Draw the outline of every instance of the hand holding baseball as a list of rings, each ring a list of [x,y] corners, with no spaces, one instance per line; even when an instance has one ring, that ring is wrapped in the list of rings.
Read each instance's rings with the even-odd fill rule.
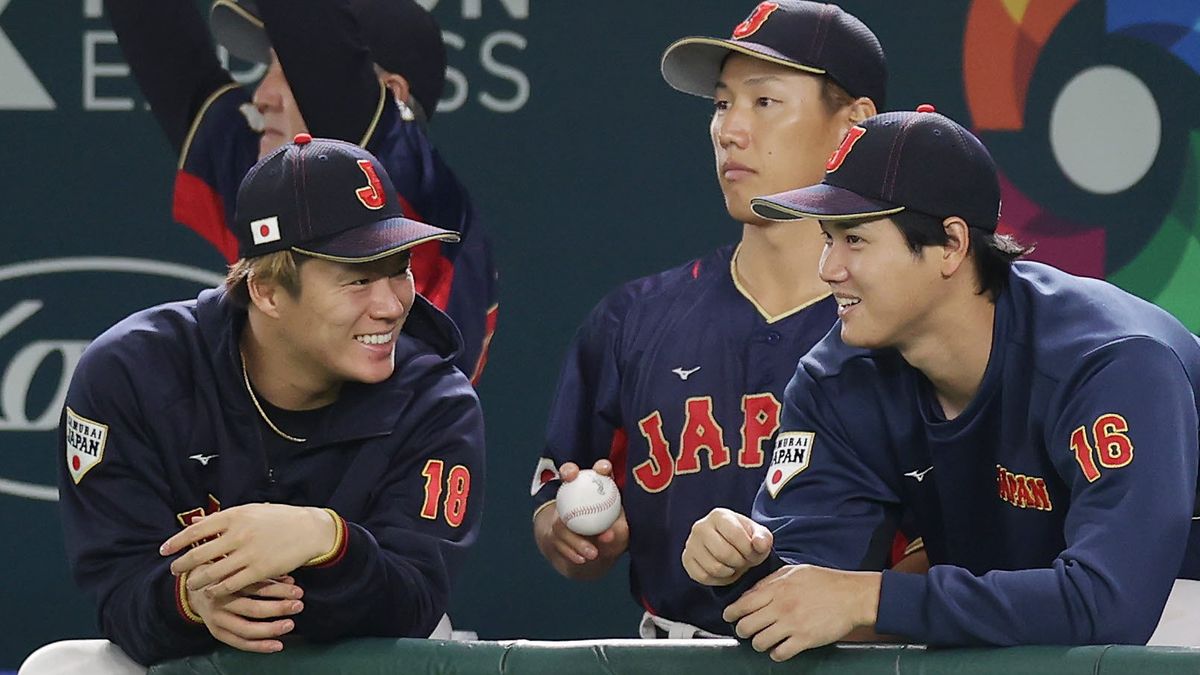
[[[534,525],[535,540],[544,557],[563,575],[575,579],[593,579],[602,577],[628,547],[629,532],[623,509],[619,509],[615,519],[607,528],[595,535],[582,535],[571,531],[559,516],[557,504],[540,510],[535,516]],[[558,470],[565,486],[580,478],[581,469],[573,463],[565,463]],[[608,460],[599,460],[593,467],[594,473],[607,477],[612,475],[612,465]]]
[[[683,566],[691,578],[701,584],[712,586],[726,586],[735,582],[750,569],[762,563],[772,551],[773,537],[771,531],[746,516],[725,508],[716,508],[694,524],[686,542],[682,558]]]

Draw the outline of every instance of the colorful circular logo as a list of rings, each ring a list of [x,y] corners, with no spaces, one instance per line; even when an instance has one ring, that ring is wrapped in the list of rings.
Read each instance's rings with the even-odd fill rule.
[[[1200,103],[1200,3],[1133,0],[974,0],[968,10],[963,49],[963,68],[966,99],[974,131],[985,141],[1000,167],[1003,204],[1000,228],[1037,247],[1032,257],[1078,274],[1106,279],[1172,312],[1194,331],[1200,330],[1200,304],[1194,297],[1200,286]]]

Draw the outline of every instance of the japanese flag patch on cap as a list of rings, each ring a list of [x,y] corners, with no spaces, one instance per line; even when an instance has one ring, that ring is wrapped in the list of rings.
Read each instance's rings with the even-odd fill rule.
[[[256,220],[250,223],[251,232],[254,244],[259,245],[277,241],[281,238],[279,230],[278,217],[273,216]]]
[[[67,406],[65,424],[66,466],[73,480],[77,485],[85,474],[101,462],[103,458],[108,430],[107,425],[82,417]]]
[[[783,432],[777,435],[772,456],[772,462],[765,481],[765,487],[773,499],[790,480],[808,467],[815,436],[814,432],[799,431],[801,432]]]

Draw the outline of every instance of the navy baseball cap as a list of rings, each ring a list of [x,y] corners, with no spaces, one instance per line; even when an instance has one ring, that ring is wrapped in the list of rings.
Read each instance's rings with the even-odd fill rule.
[[[332,139],[314,138],[303,132],[292,142],[277,149],[252,167],[239,186],[235,212],[235,233],[238,239],[240,256],[247,259],[282,250],[339,262],[360,263],[379,259],[428,241],[459,241],[459,234],[403,217],[400,199],[382,165],[373,155],[356,145]]]
[[[700,36],[686,37],[671,44],[662,56],[661,68],[664,79],[674,88],[685,93],[712,98],[725,59],[732,53],[740,53],[816,75],[828,76],[854,97],[869,97],[880,110],[886,106],[887,67],[883,50],[875,34],[861,21],[838,6],[804,0],[777,0],[760,3],[745,20],[736,26],[728,39]]]
[[[942,219],[953,215],[963,218],[969,226],[994,233],[999,217],[1001,198],[996,165],[983,143],[968,130],[924,104],[915,112],[893,112],[877,115],[850,129],[838,150],[830,158],[824,180],[817,185],[751,200],[751,209],[761,217],[776,220],[811,218],[826,220],[859,220],[884,217],[908,209]]]
[[[357,22],[375,63],[385,70],[402,75],[408,82],[413,96],[427,119],[432,117],[443,91],[447,61],[446,51],[439,26],[431,14],[412,0],[349,0],[348,5]],[[238,58],[255,63],[267,63],[270,59],[270,45],[255,0],[214,0],[210,16],[211,27],[216,40]]]

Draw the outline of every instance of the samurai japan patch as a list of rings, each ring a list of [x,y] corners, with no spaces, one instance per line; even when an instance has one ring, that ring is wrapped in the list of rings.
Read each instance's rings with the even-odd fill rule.
[[[766,478],[765,486],[771,497],[775,498],[783,487],[794,477],[808,467],[815,436],[815,432],[782,432],[777,435],[772,456],[772,462]]]
[[[78,484],[86,473],[100,463],[103,459],[108,430],[107,425],[82,417],[67,406],[65,423],[66,455],[66,465],[74,482]]]

